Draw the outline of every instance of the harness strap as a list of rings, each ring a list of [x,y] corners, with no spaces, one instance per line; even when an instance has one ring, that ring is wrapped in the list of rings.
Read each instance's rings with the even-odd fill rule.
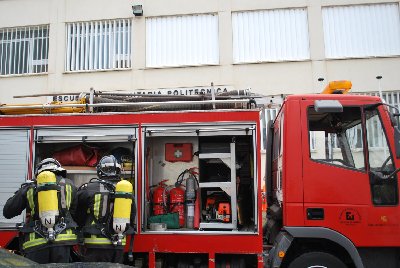
[[[102,217],[105,217],[107,212],[108,204],[108,195],[103,195],[102,213],[102,215],[101,213]]]
[[[134,232],[133,232],[130,237],[129,249],[128,254],[128,258],[129,262],[133,262],[134,258],[133,257],[133,252]]]
[[[65,180],[63,177],[62,180],[61,178],[59,182],[60,190],[60,199],[61,207],[64,211],[67,207],[67,204],[65,190]]]
[[[58,190],[56,191],[60,190],[60,188],[56,183],[47,183],[37,187],[37,192],[51,190]]]
[[[116,192],[114,196],[116,197],[114,198],[122,198],[129,199],[133,199],[133,197],[132,193],[126,192]]]

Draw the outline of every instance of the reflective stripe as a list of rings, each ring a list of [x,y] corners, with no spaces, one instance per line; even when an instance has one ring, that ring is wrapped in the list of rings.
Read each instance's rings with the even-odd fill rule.
[[[47,243],[47,240],[44,238],[35,238],[35,233],[30,233],[30,241],[28,241],[23,244],[23,249],[26,249],[32,247],[41,245]],[[74,233],[73,235],[72,230],[69,229],[69,230],[67,230],[67,234],[59,234],[55,240],[55,242],[63,241],[76,240],[77,240],[77,237]],[[72,233],[68,233],[68,231],[69,231]],[[32,238],[33,236],[33,240]]]
[[[72,190],[71,185],[68,185],[67,183],[66,188],[66,203],[67,209],[69,209],[71,204],[71,200],[72,198],[71,199],[72,192],[71,194]]]
[[[59,234],[55,240],[56,242],[59,241],[75,240],[77,239],[77,235],[70,233],[72,234]]]
[[[35,239],[25,242],[23,245],[23,249],[25,249],[36,246],[43,244],[45,244],[47,241],[43,238],[37,238],[39,239]]]
[[[107,238],[100,238],[93,235],[89,238],[85,238],[84,243],[87,244],[103,244],[108,245],[113,243]]]
[[[85,238],[84,243],[87,244],[98,244],[109,245],[113,243],[107,238],[101,237],[97,237],[94,235],[93,235],[89,238]],[[123,238],[122,243],[123,246],[127,245],[126,244],[126,238]]]
[[[99,218],[100,208],[100,206],[101,194],[97,194],[95,195],[94,210],[94,216],[97,220]]]
[[[31,209],[31,215],[34,215],[35,211],[34,196],[33,197],[34,193],[33,194],[34,190],[33,188],[32,188],[30,188],[27,193],[27,197],[30,209]]]

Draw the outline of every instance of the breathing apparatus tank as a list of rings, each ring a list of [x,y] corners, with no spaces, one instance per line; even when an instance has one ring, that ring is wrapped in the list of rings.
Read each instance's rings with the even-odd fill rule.
[[[122,239],[124,238],[124,234],[123,234],[126,230],[130,223],[130,219],[131,213],[133,186],[129,181],[125,180],[120,180],[116,185],[115,192],[115,196],[113,218],[113,229],[117,236],[117,241],[115,242],[119,245],[122,244]]]
[[[56,175],[52,172],[48,171],[43,171],[37,175],[38,206],[39,216],[41,222],[43,226],[47,228],[47,237],[46,237],[49,241],[53,241],[55,238],[54,230],[54,226],[56,222],[56,217],[58,217],[59,213],[57,189]]]

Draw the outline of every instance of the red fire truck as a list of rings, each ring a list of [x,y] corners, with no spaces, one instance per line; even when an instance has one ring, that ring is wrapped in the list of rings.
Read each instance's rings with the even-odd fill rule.
[[[1,189],[0,206],[27,179],[32,179],[32,169],[38,161],[81,146],[94,151],[88,155],[114,154],[121,162],[124,169],[123,176],[133,183],[137,202],[136,234],[133,242],[134,265],[138,267],[307,267],[399,267],[399,249],[400,241],[397,168],[400,164],[399,130],[395,113],[377,97],[350,95],[308,95],[287,97],[276,118],[263,128],[263,108],[258,107],[260,98],[236,93],[232,95],[184,97],[178,99],[150,96],[91,95],[79,103],[0,107],[3,114],[0,118]],[[78,187],[95,176],[94,168],[80,162],[63,166],[68,170],[68,176]],[[2,224],[1,247],[18,250],[18,231],[14,224],[23,221],[22,217]],[[268,210],[267,223],[263,231],[262,196],[262,133],[266,133],[266,182]]]

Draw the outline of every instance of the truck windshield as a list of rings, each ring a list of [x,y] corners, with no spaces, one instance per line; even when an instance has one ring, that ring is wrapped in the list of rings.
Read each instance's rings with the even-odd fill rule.
[[[310,143],[310,156],[313,160],[343,167],[361,170],[365,170],[365,165],[363,149],[363,145],[361,111],[360,107],[344,107],[341,113],[327,113],[316,112],[314,107],[309,107],[308,112],[309,133]]]

